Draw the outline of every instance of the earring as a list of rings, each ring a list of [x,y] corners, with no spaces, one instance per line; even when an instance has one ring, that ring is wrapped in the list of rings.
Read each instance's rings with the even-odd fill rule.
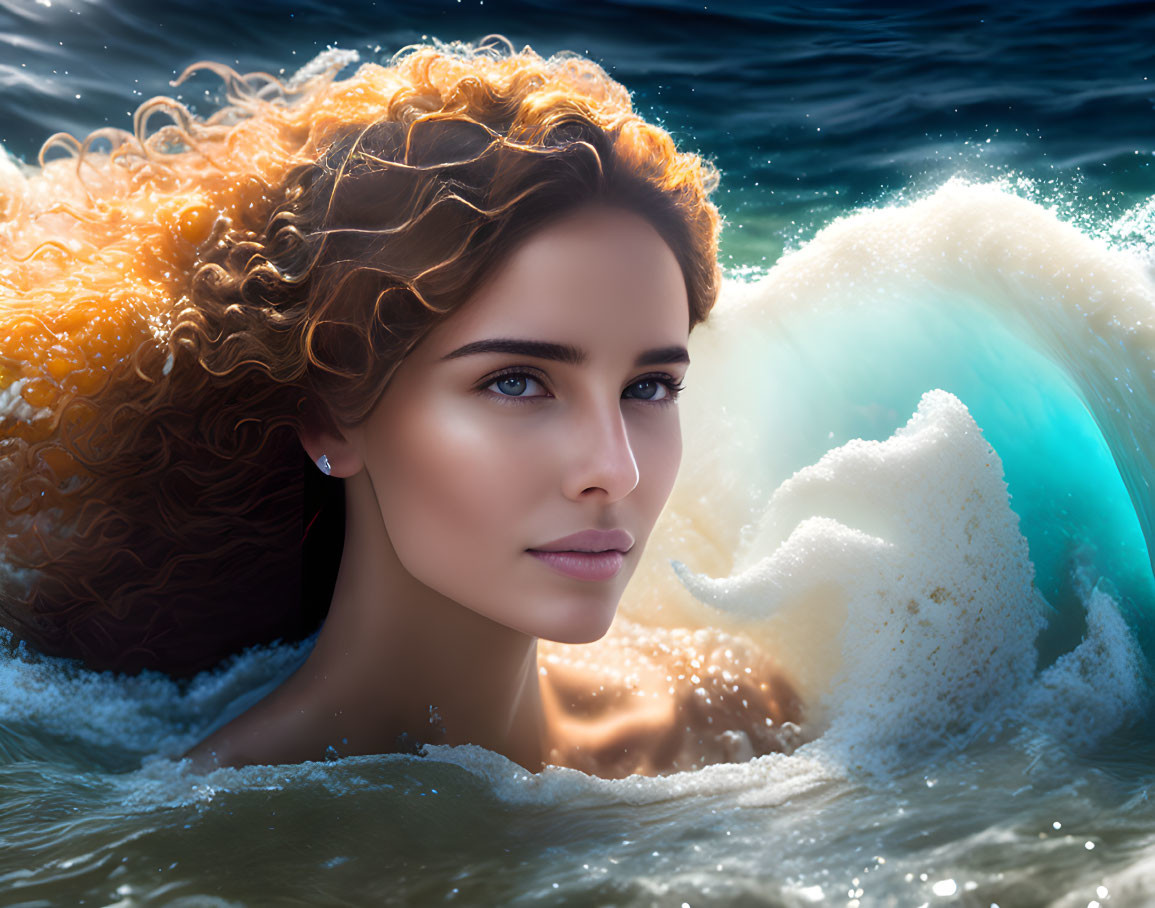
[[[326,454],[322,454],[315,461],[319,469],[326,475],[331,475],[331,466]]]

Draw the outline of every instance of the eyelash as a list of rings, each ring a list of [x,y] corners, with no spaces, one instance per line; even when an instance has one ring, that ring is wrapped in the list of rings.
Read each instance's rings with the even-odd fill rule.
[[[669,393],[669,397],[659,400],[649,401],[639,398],[640,402],[656,405],[667,405],[675,403],[680,392],[684,390],[684,385],[668,374],[659,373],[643,376],[631,383],[630,387],[649,381],[656,381],[665,386]],[[531,378],[545,385],[544,379],[539,373],[529,370],[524,367],[510,369],[491,376],[479,385],[477,389],[479,393],[487,390],[489,386],[504,378],[515,377],[524,377]],[[520,397],[493,392],[492,396],[496,397],[504,403],[508,402],[517,405],[540,399],[539,397]]]

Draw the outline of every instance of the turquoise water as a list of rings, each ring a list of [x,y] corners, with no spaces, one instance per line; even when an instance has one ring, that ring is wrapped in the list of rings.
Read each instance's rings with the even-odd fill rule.
[[[1093,546],[1099,570],[1129,593],[1129,618],[1147,634],[1155,596],[1148,552],[1140,523],[1109,446],[1067,373],[991,314],[973,305],[962,294],[943,294],[939,297],[904,300],[894,306],[861,308],[848,317],[843,310],[806,322],[806,333],[794,332],[767,350],[767,357],[778,362],[783,385],[804,374],[807,380],[792,382],[791,404],[810,418],[789,424],[807,427],[791,440],[792,470],[817,461],[826,450],[854,438],[885,439],[915,410],[923,388],[947,388],[961,399],[1003,461],[1012,506],[1029,541],[1039,589],[1060,612],[1080,612],[1068,574],[1076,547]]]
[[[745,620],[793,668],[826,716],[828,732],[794,754],[712,766],[666,778],[607,781],[562,769],[535,776],[480,748],[430,748],[427,757],[383,756],[195,775],[167,760],[292,671],[309,644],[259,648],[189,682],[96,675],[50,660],[7,659],[0,668],[0,899],[3,904],[921,905],[1147,905],[1155,898],[1155,814],[1149,802],[1154,751],[1147,659],[1155,651],[1152,480],[1155,289],[1154,13],[1144,7],[1069,3],[830,9],[666,2],[555,9],[540,3],[371,4],[347,9],[321,3],[149,8],[126,3],[0,3],[0,145],[29,163],[48,134],[128,124],[136,103],[161,92],[210,107],[216,83],[205,73],[175,90],[166,81],[197,58],[289,74],[331,43],[375,60],[427,34],[448,40],[500,32],[541,52],[587,51],[633,91],[637,106],[722,167],[723,259],[729,278],[712,327],[695,331],[685,401],[686,457],[673,505],[708,494],[718,525],[736,539],[729,578],[700,574],[701,551],[686,550],[682,577],[709,621]],[[914,597],[922,609],[900,657],[880,627],[886,603]],[[924,595],[935,584],[983,602],[981,620]],[[803,631],[832,616],[832,630],[811,640]]]

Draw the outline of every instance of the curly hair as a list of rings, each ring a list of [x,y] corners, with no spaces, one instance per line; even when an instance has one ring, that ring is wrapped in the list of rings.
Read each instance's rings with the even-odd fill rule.
[[[152,98],[136,110],[133,132],[102,128],[81,142],[63,133],[44,142],[38,171],[0,162],[0,489],[0,623],[35,651],[82,660],[90,668],[188,676],[251,644],[307,636],[324,617],[341,553],[342,481],[319,476],[296,437],[304,425],[352,426],[367,416],[401,360],[434,326],[464,304],[528,234],[581,205],[597,201],[630,208],[648,218],[674,251],[687,284],[691,328],[706,318],[719,291],[717,169],[698,155],[678,151],[669,133],[634,113],[628,91],[594,62],[566,51],[545,59],[493,35],[478,44],[413,45],[338,82],[340,59],[299,85],[206,62],[192,65],[174,84],[205,67],[224,78],[227,103],[205,120],[167,96]],[[160,111],[173,121],[147,136],[148,120]],[[73,154],[45,161],[56,145]]]

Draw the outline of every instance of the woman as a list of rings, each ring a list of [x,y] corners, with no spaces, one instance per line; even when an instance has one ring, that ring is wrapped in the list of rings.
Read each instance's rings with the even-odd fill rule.
[[[765,665],[756,676],[728,676],[712,698],[697,674],[673,671],[684,654],[652,646],[625,683],[614,683],[602,668],[539,664],[538,638],[572,645],[602,639],[673,484],[682,453],[676,398],[689,363],[686,341],[718,295],[717,212],[707,198],[718,176],[701,158],[677,152],[668,134],[633,114],[627,92],[592,62],[573,55],[504,54],[485,45],[409,48],[386,68],[367,66],[346,82],[315,84],[290,106],[242,89],[235,101],[245,118],[236,126],[182,122],[184,145],[231,177],[243,142],[262,155],[248,195],[231,209],[242,224],[192,221],[197,263],[168,335],[171,357],[161,370],[169,402],[215,398],[219,406],[204,434],[215,457],[232,444],[231,514],[272,528],[287,507],[268,477],[283,473],[288,428],[345,505],[344,540],[326,619],[307,661],[274,692],[188,752],[198,769],[416,749],[421,743],[478,744],[536,771],[553,762],[608,776],[666,771],[728,756],[709,750],[734,743],[702,732],[745,728],[740,757],[788,746],[801,708],[788,684]],[[260,590],[270,571],[243,565],[240,546],[216,548],[243,579],[227,606],[246,630],[232,638],[271,636],[251,611],[274,611],[289,582]],[[168,606],[150,614],[148,653],[182,633]],[[197,433],[178,430],[151,405],[144,424],[187,445]],[[108,463],[68,447],[92,475],[109,475]],[[209,483],[195,483],[161,498],[186,503]],[[183,471],[183,460],[165,460],[166,475]],[[285,613],[307,613],[308,603],[289,603]],[[254,120],[270,146],[252,142]]]

